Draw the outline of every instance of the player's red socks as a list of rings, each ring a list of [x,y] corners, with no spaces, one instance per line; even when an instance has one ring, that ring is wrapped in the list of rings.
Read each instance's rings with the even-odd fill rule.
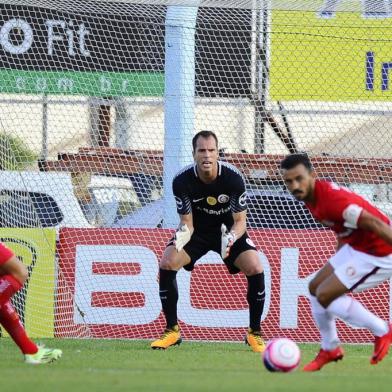
[[[12,306],[10,302],[7,302],[0,305],[0,323],[5,329],[19,347],[23,354],[34,354],[38,351],[38,347],[34,342],[29,339],[22,324],[16,311]]]
[[[8,301],[11,297],[14,294],[22,288],[22,284],[16,279],[13,276],[9,275],[2,275],[4,276],[0,276],[0,306]]]

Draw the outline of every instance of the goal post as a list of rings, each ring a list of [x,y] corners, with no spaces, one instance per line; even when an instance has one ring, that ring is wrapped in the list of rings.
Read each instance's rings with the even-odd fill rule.
[[[247,180],[249,233],[258,248],[265,271],[267,295],[262,324],[264,337],[286,336],[301,342],[318,342],[318,333],[311,316],[307,293],[308,281],[335,251],[335,235],[317,224],[305,209],[286,192],[277,166],[287,152],[307,151],[320,177],[329,178],[359,193],[392,217],[391,95],[390,84],[392,37],[390,29],[392,10],[386,1],[202,0],[119,0],[57,1],[0,0],[0,238],[9,245],[29,268],[29,281],[13,301],[30,335],[37,337],[153,339],[161,334],[164,324],[158,290],[159,261],[178,221],[171,190],[171,180],[179,169],[192,161],[192,137],[198,130],[213,130],[218,136],[221,159],[237,166]],[[194,272],[178,272],[179,299],[178,317],[185,340],[242,340],[247,327],[246,279],[241,274],[231,277],[217,254],[209,253],[197,263]],[[359,298],[382,318],[389,319],[392,307],[390,283],[386,283]],[[338,324],[343,342],[370,342],[370,334]]]
[[[175,227],[178,221],[171,184],[174,172],[178,172],[181,168],[192,162],[192,153],[189,143],[194,133],[195,65],[195,31],[198,6],[199,1],[194,1],[194,6],[169,6],[166,13],[165,22],[165,96],[164,100],[165,120],[165,135],[164,152],[164,173],[163,177],[164,189],[164,227]]]

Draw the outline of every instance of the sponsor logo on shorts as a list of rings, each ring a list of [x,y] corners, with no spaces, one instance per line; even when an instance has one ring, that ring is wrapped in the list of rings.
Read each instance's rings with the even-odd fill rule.
[[[348,266],[346,270],[346,275],[350,277],[353,277],[356,273],[355,268],[352,266]]]
[[[217,199],[215,197],[209,196],[207,198],[207,203],[212,206],[216,205],[217,203]]]
[[[227,203],[229,200],[229,196],[225,194],[222,194],[218,196],[218,202],[221,203]]]
[[[251,246],[254,247],[256,247],[254,243],[250,238],[246,238],[246,243]]]

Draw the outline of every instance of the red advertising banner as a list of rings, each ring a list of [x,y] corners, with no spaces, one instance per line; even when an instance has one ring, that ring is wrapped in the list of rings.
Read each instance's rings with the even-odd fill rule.
[[[121,338],[152,339],[161,334],[165,324],[161,309],[158,280],[159,262],[172,231],[163,229],[74,229],[64,228],[60,230],[59,247],[59,270],[56,306],[55,335],[63,337],[79,336],[103,338]],[[333,232],[326,230],[297,230],[265,229],[249,231],[250,236],[257,247],[264,267],[266,280],[266,301],[262,321],[263,336],[267,339],[279,336],[289,337],[299,342],[319,342],[319,334],[311,316],[308,295],[308,283],[312,276],[328,259],[334,252],[336,242]],[[183,338],[190,340],[221,340],[238,341],[243,339],[248,323],[248,314],[246,298],[246,280],[243,274],[230,275],[217,254],[210,252],[196,263],[196,267],[191,273],[181,270],[177,275],[179,293],[178,316]],[[389,319],[391,305],[389,282],[357,296],[363,304],[386,320]],[[354,329],[338,321],[339,334],[343,342],[370,342],[373,336],[364,330]]]

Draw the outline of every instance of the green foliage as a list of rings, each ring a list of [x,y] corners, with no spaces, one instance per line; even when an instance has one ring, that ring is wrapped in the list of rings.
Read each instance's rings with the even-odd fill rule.
[[[18,137],[2,133],[0,133],[0,170],[20,170],[25,168],[37,159],[37,155]]]

